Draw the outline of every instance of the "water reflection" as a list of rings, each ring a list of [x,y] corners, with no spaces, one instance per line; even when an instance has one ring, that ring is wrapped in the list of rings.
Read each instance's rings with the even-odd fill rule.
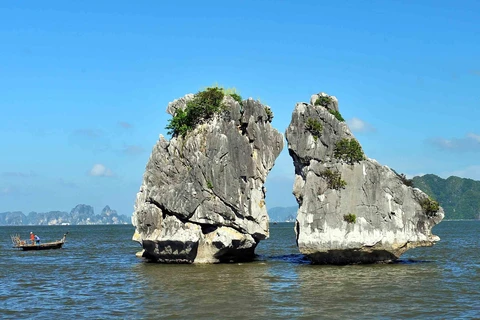
[[[143,295],[146,299],[141,313],[147,317],[152,317],[162,310],[162,316],[173,317],[180,315],[188,315],[193,318],[228,317],[232,312],[241,317],[265,317],[269,315],[268,306],[272,304],[272,299],[269,282],[274,281],[269,274],[267,264],[259,262],[252,269],[252,264],[202,265],[161,265],[144,263],[136,266],[134,271],[137,277],[137,281],[142,284]]]

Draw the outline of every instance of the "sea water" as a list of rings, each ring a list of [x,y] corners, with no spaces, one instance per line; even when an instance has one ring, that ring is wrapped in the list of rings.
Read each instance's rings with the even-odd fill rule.
[[[414,249],[407,252],[399,263],[387,264],[336,266],[312,265],[300,255],[296,246],[293,223],[271,224],[271,238],[261,242],[257,248],[258,259],[251,263],[204,265],[167,265],[147,263],[134,255],[142,248],[131,240],[134,230],[131,225],[85,226],[42,226],[0,227],[0,319],[94,318],[99,319],[276,319],[389,319],[408,318],[429,319],[480,318],[480,221],[444,221],[433,229],[442,239],[435,247]],[[27,239],[30,231],[39,235],[43,241],[58,240],[68,230],[67,242],[62,249],[42,251],[19,251],[11,247],[10,234],[18,234]]]

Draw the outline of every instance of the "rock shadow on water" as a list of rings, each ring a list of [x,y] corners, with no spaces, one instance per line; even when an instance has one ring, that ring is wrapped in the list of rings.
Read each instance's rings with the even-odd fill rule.
[[[255,260],[256,261],[267,262],[265,261],[282,262],[298,265],[301,264],[310,264],[310,260],[308,258],[301,254],[286,254],[284,255],[276,255],[272,256],[262,255],[258,255]]]
[[[396,260],[391,262],[391,264],[397,264],[404,265],[417,264],[430,263],[434,263],[435,261],[426,260],[410,259],[398,259]]]
[[[283,255],[257,255],[254,261],[261,262],[283,262],[295,265],[301,265],[324,266],[339,266],[360,265],[364,266],[379,265],[403,265],[426,264],[434,263],[436,262],[431,260],[411,259],[412,258],[399,259],[388,261],[380,261],[369,263],[360,263],[338,264],[321,264],[313,262],[306,256],[302,254],[285,254]]]

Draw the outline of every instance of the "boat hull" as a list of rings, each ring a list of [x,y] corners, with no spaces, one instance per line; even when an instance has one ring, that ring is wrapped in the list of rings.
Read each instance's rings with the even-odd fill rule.
[[[20,248],[25,251],[39,250],[43,250],[58,249],[62,248],[63,244],[63,242],[59,243],[48,243],[36,245],[31,245],[17,246],[17,248]]]

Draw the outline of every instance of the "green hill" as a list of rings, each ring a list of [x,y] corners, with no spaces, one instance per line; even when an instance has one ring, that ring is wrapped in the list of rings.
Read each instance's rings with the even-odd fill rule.
[[[413,185],[420,189],[439,202],[445,212],[445,219],[480,219],[480,181],[452,176],[446,179],[444,179],[432,174],[428,174],[421,177],[417,176],[413,178]]]

